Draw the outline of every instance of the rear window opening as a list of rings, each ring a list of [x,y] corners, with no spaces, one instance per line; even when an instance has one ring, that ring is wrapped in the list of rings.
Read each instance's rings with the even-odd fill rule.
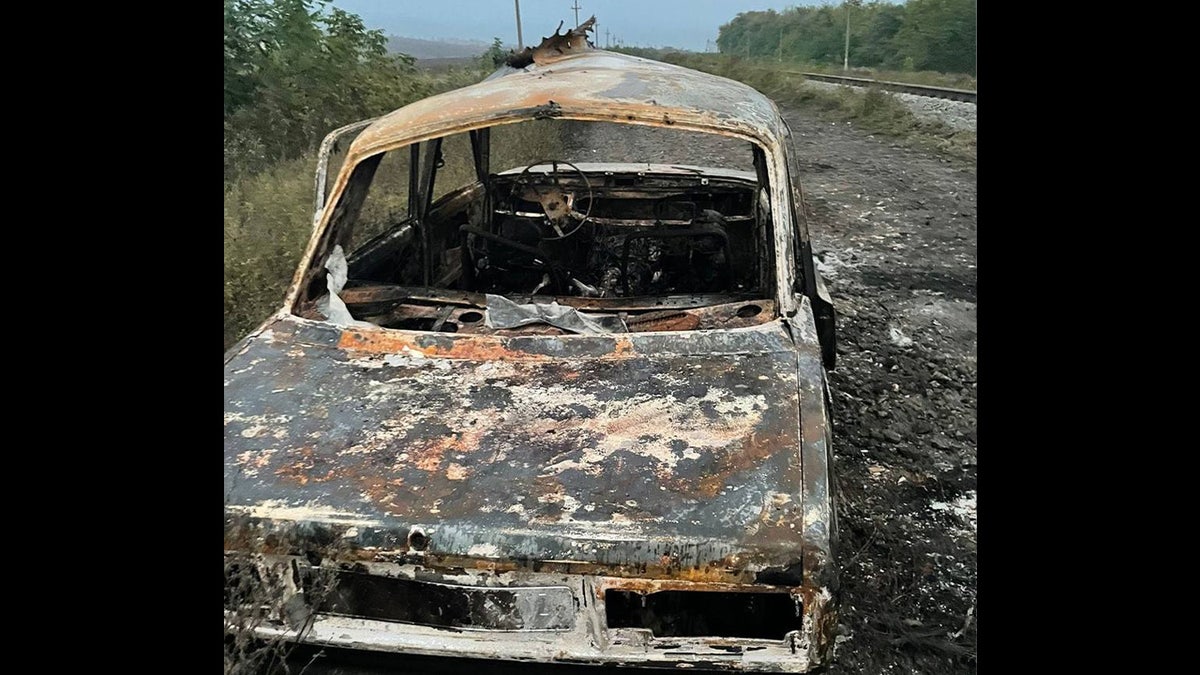
[[[646,594],[637,592],[610,589],[604,592],[608,628],[638,628],[651,630],[655,637],[724,637],[781,640],[790,631],[802,629],[802,607],[799,600],[786,593],[722,592],[696,591],[664,591]]]

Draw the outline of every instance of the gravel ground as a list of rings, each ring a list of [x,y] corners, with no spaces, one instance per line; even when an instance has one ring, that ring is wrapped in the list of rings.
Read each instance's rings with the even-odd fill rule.
[[[976,127],[976,105],[973,103],[928,97],[896,92],[887,92],[892,96],[906,105],[918,119],[940,122],[956,130],[974,131]],[[804,82],[804,86],[827,91],[836,91],[847,86],[809,80]]]
[[[842,571],[841,634],[832,673],[957,673],[974,672],[976,559],[975,517],[976,463],[976,251],[975,166],[891,143],[844,124],[832,123],[800,110],[785,110],[800,156],[814,246],[838,313],[839,360],[830,378],[833,397],[834,441],[842,542],[838,553]]]

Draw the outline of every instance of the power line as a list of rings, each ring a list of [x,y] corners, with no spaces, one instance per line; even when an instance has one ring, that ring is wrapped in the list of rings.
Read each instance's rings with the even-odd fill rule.
[[[519,0],[514,0],[516,17],[516,22],[518,45],[518,50],[523,50],[523,45],[521,21],[520,17]]]

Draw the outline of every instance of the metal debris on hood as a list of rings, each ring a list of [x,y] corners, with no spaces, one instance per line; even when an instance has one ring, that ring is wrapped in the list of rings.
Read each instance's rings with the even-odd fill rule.
[[[594,29],[595,15],[575,28],[561,34],[559,32],[563,25],[561,21],[552,36],[544,37],[541,43],[536,47],[526,47],[523,51],[511,53],[505,63],[509,66],[515,68],[523,68],[533,63],[542,64],[557,57],[590,49],[593,47],[587,39],[587,33]]]
[[[488,309],[485,324],[490,328],[500,329],[513,328],[536,323],[544,323],[565,330],[580,334],[600,334],[629,332],[626,324],[620,317],[613,315],[585,314],[573,307],[561,305],[556,302],[544,303],[518,304],[501,295],[486,294]]]
[[[326,262],[328,294],[319,299],[317,306],[320,313],[332,322],[343,325],[365,327],[374,327],[374,324],[354,319],[344,301],[340,298],[339,294],[346,284],[348,277],[348,264],[341,245],[334,246]]]

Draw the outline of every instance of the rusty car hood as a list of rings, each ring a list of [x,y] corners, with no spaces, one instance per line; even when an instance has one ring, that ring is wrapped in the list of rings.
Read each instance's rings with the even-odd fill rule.
[[[405,552],[414,529],[428,537],[427,556],[486,560],[565,561],[613,567],[665,564],[696,569],[720,567],[722,574],[783,567],[796,562],[801,542],[802,507],[796,346],[784,321],[733,330],[601,335],[502,337],[348,328],[286,316],[227,353],[224,371],[225,487],[227,513],[258,523],[321,529],[360,550]]]

